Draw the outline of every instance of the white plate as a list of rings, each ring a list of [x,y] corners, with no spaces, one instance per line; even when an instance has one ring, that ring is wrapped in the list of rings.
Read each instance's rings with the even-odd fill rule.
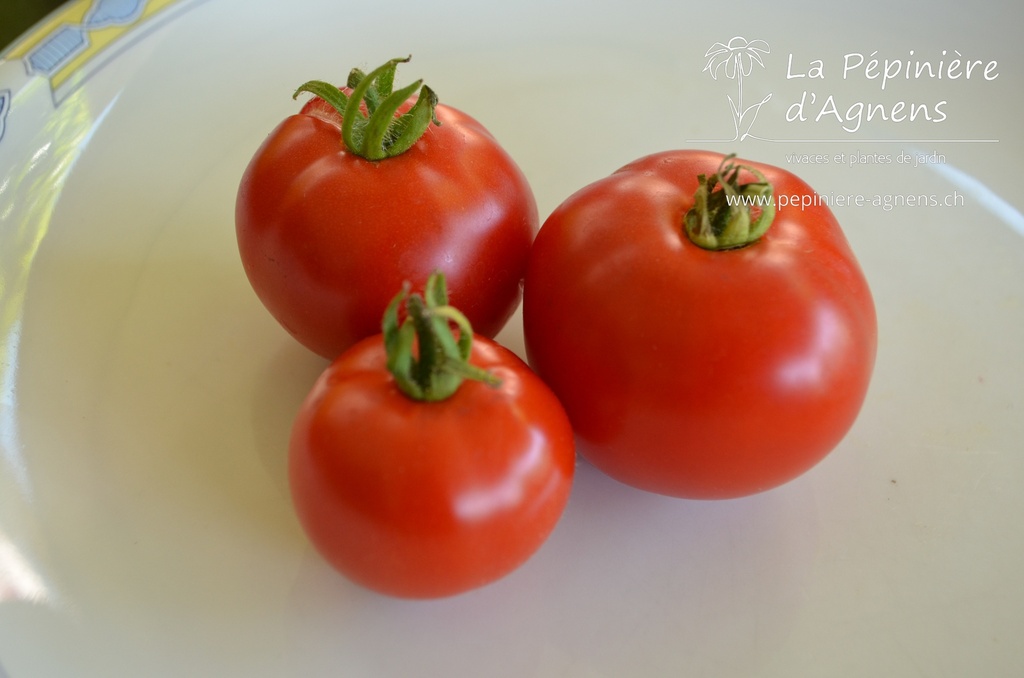
[[[819,3],[768,3],[745,9],[710,2],[378,2],[109,1],[73,2],[27,33],[0,63],[0,676],[625,676],[1007,676],[1024,674],[1019,638],[1024,632],[1024,453],[1024,222],[1020,184],[1021,5],[931,4],[921,14],[879,0],[822,11]],[[482,590],[442,601],[410,603],[365,592],[334,573],[313,553],[294,518],[283,479],[286,439],[295,408],[325,363],[292,342],[259,305],[238,264],[232,208],[240,172],[266,133],[297,106],[290,92],[310,77],[339,81],[353,68],[412,53],[399,79],[425,78],[445,101],[472,114],[491,129],[521,165],[536,191],[542,218],[574,190],[649,152],[692,145],[730,151],[797,170],[826,197],[863,195],[868,203],[835,208],[875,292],[881,344],[874,379],[861,418],[838,449],[810,473],[777,490],[743,500],[704,503],[656,497],[619,485],[582,463],[568,510],[548,543],[520,571]],[[708,48],[738,36],[765,41],[771,51],[742,79],[745,139],[735,140],[730,105],[740,92],[740,79],[704,70]],[[898,119],[920,104],[915,120],[876,119],[845,132],[857,103],[882,103]],[[895,71],[895,59],[943,63],[943,79]],[[871,206],[875,195],[918,203],[927,195],[955,205]],[[522,352],[519,315],[499,338]],[[795,165],[796,153],[828,155],[829,165]],[[895,160],[935,152],[937,162],[919,167]],[[878,153],[892,164],[849,164]],[[982,64],[952,70],[957,55]]]

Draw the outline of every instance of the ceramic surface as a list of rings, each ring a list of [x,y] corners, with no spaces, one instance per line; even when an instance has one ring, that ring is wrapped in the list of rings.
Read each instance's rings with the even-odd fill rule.
[[[219,0],[69,2],[0,56],[0,676],[624,676],[1012,676],[1024,674],[1018,639],[1024,631],[1024,455],[1024,221],[1018,173],[1022,153],[1020,5],[853,3],[837,8],[800,2],[741,7],[664,1],[356,3]],[[266,134],[297,106],[290,93],[308,78],[340,81],[353,68],[412,53],[399,79],[425,78],[442,99],[483,121],[519,163],[535,189],[542,219],[574,190],[647,153],[686,146],[733,152],[798,171],[833,206],[873,288],[880,325],[878,361],[868,399],[851,433],[825,462],[784,487],[739,501],[693,502],[653,496],[616,484],[582,462],[567,511],[549,541],[524,567],[494,585],[448,600],[411,603],[368,593],[331,571],[309,546],[291,510],[285,479],[285,446],[296,407],[325,363],[293,342],[264,311],[247,284],[235,248],[232,208],[241,171]],[[523,353],[518,313],[499,340]]]

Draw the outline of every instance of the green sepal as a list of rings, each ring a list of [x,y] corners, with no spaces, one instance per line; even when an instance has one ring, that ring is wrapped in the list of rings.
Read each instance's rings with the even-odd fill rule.
[[[760,171],[750,166],[733,163],[735,153],[724,157],[717,171],[709,177],[703,174],[698,176],[698,188],[694,195],[694,204],[684,217],[685,232],[693,243],[707,250],[723,250],[739,248],[753,243],[766,233],[775,216],[775,204],[772,185]],[[757,181],[739,184],[740,170],[745,170],[754,175]],[[752,207],[760,208],[760,213],[756,219],[751,218]]]
[[[305,83],[297,88],[293,95],[293,99],[297,98],[302,92],[309,92],[321,98],[337,110],[344,111],[348,105],[349,97],[341,90],[334,85],[323,81],[313,80]]]
[[[399,389],[409,397],[419,401],[436,402],[450,398],[466,379],[478,380],[492,386],[500,385],[500,380],[489,372],[469,363],[473,338],[472,327],[465,315],[448,304],[444,275],[438,272],[429,277],[423,294],[411,293],[408,283],[390,302],[383,316],[382,329],[387,357],[387,368],[392,374]],[[404,321],[399,321],[399,313],[404,304],[406,314]],[[458,336],[453,332],[452,325],[458,330]]]
[[[376,161],[400,155],[411,148],[431,124],[441,125],[436,113],[438,99],[434,91],[419,81],[393,92],[394,80],[398,64],[408,62],[412,57],[392,59],[367,74],[357,68],[351,70],[346,85],[353,91],[347,96],[341,89],[322,81],[310,81],[302,85],[294,92],[293,99],[301,92],[309,92],[321,98],[335,109],[342,118],[342,141],[349,151],[366,159]],[[399,115],[395,115],[401,106],[418,88],[419,92],[417,100],[409,110]]]

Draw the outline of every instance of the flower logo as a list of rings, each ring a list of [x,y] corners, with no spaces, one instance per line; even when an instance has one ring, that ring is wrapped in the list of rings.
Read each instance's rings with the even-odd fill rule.
[[[733,141],[754,137],[750,131],[760,109],[772,97],[771,92],[758,102],[747,107],[743,106],[743,80],[753,72],[755,64],[764,68],[762,56],[770,53],[770,46],[763,40],[749,40],[737,35],[726,43],[716,42],[709,48],[704,56],[708,60],[703,70],[710,73],[713,79],[718,80],[719,73],[723,71],[726,78],[737,81],[737,97],[734,101],[731,95],[727,95],[732,113],[735,130]]]

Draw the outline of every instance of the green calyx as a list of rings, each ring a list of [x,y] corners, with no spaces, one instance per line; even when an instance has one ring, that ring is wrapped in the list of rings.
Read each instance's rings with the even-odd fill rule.
[[[293,99],[303,92],[312,93],[331,105],[342,116],[342,139],[349,151],[365,159],[375,161],[396,156],[410,149],[431,124],[441,125],[434,112],[438,101],[436,94],[420,80],[393,92],[394,78],[398,64],[408,62],[412,57],[392,59],[368,74],[358,69],[351,69],[346,86],[351,89],[351,94],[347,94],[336,86],[323,81],[314,80],[303,84],[294,92]],[[400,107],[415,91],[420,87],[417,102],[402,115],[395,115]]]
[[[382,325],[388,367],[401,391],[414,400],[433,402],[444,400],[453,395],[465,379],[474,379],[492,386],[500,385],[500,380],[492,374],[468,362],[471,351],[473,334],[469,320],[458,310],[449,305],[444,275],[438,272],[429,277],[423,295],[416,293],[411,294],[408,283],[393,299],[385,311]],[[407,317],[399,323],[399,311],[404,302]],[[457,338],[452,328],[453,323],[459,332]]]
[[[685,229],[690,241],[706,250],[723,250],[739,248],[753,243],[768,231],[775,214],[775,205],[772,186],[761,172],[752,167],[734,163],[735,154],[730,154],[723,159],[717,171],[709,177],[703,174],[698,176],[699,185],[694,197],[694,205],[685,216]],[[742,169],[752,173],[758,181],[740,184],[738,178]],[[756,218],[751,215],[756,211],[760,211]]]

